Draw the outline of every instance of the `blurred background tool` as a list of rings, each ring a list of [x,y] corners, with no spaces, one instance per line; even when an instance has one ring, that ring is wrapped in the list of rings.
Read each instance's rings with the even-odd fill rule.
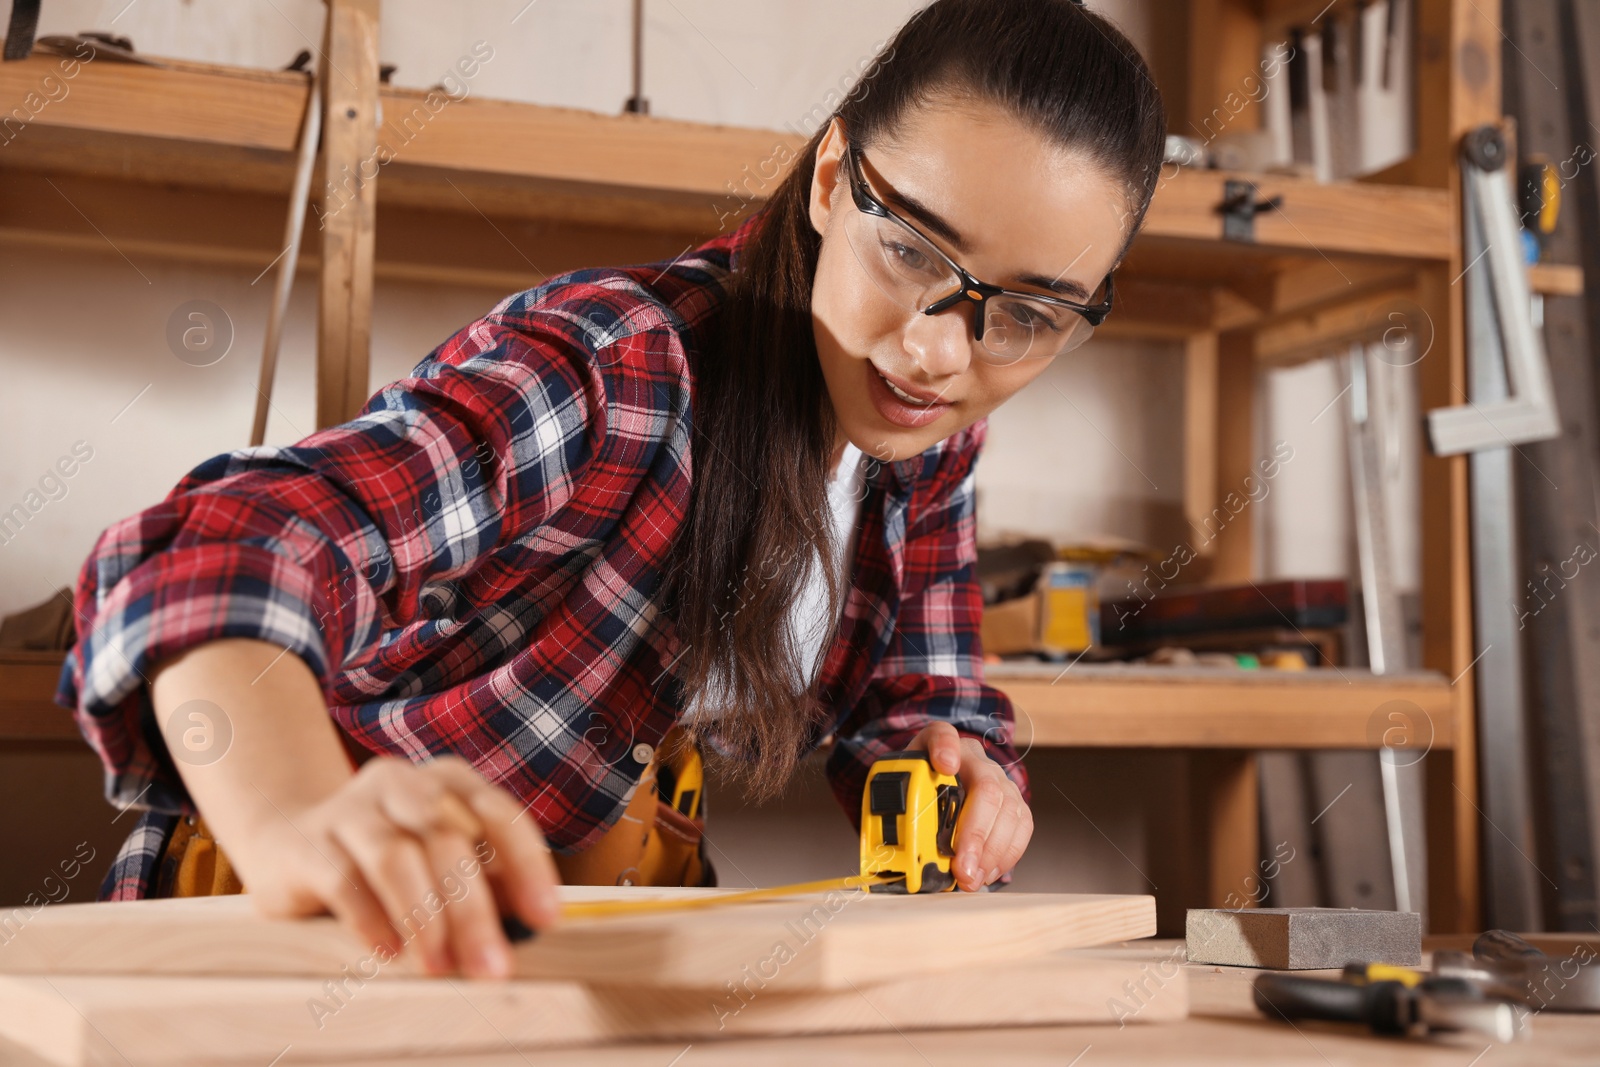
[[[1536,1010],[1588,1013],[1600,1012],[1600,969],[1594,964],[1598,954],[1588,945],[1579,941],[1569,945],[1559,958],[1553,958],[1518,935],[1504,930],[1485,931],[1474,943],[1472,955],[1455,952],[1435,952],[1434,967],[1436,974],[1471,978],[1496,985]]]
[[[1529,1027],[1510,1001],[1486,996],[1472,983],[1463,979],[1441,978],[1410,972],[1381,980],[1369,980],[1362,971],[1361,975],[1332,979],[1280,974],[1260,974],[1253,983],[1254,1005],[1268,1017],[1290,1021],[1310,1019],[1361,1024],[1382,1035],[1422,1037],[1441,1032],[1473,1032],[1503,1043],[1528,1036]],[[1389,973],[1399,972],[1399,968],[1386,968]]]

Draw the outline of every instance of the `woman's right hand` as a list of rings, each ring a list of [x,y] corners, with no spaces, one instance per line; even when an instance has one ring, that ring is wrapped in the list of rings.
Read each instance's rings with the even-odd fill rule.
[[[480,776],[465,760],[447,755],[418,765],[394,756],[369,759],[352,778],[323,799],[294,811],[273,805],[241,839],[228,841],[229,856],[260,910],[278,918],[331,912],[378,950],[417,952],[428,974],[464,973],[474,977],[509,977],[513,961],[499,915],[515,915],[534,930],[549,927],[559,918],[558,874],[541,833],[511,795]]]

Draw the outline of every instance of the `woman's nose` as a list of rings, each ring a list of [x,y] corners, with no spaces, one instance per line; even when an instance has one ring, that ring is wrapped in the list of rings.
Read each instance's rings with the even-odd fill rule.
[[[972,356],[972,310],[964,303],[933,315],[914,313],[903,332],[903,347],[920,369],[931,378],[939,379],[961,374],[969,367]]]

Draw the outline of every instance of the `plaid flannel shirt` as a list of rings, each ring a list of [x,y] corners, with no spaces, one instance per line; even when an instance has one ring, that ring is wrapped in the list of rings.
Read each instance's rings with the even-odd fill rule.
[[[188,647],[227,636],[268,640],[298,655],[314,670],[335,723],[362,749],[419,761],[453,752],[528,806],[553,849],[570,853],[594,842],[623,811],[653,751],[684,706],[673,668],[681,645],[658,603],[666,559],[688,511],[694,355],[709,342],[728,279],[756,217],[669,263],[572,272],[510,297],[444,342],[403,378],[379,390],[355,418],[286,446],[248,447],[213,457],[191,470],[161,502],[103,531],[75,586],[79,632],[55,694],[102,760],[112,804],[148,808],[101,886],[104,899],[146,897],[175,819],[194,810],[154,718],[145,678],[154,665]],[[986,428],[981,422],[916,457],[869,469],[842,622],[823,662],[819,684],[836,742],[826,766],[835,793],[854,824],[868,767],[936,720],[981,739],[1027,795],[1027,778],[1013,747],[1010,701],[982,682],[974,524],[974,465]]]

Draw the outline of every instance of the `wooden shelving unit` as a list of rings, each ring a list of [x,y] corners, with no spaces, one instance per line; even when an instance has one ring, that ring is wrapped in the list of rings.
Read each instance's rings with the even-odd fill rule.
[[[1182,339],[1187,353],[1185,511],[1197,520],[1252,469],[1253,380],[1260,365],[1310,358],[1366,328],[1372,307],[1403,293],[1424,309],[1435,327],[1434,353],[1420,365],[1424,406],[1457,404],[1464,395],[1458,186],[1453,149],[1463,130],[1500,118],[1498,0],[1416,0],[1418,152],[1378,182],[1327,183],[1246,175],[1283,206],[1258,217],[1253,242],[1222,239],[1222,173],[1182,171],[1163,183],[1119,279],[1119,306],[1105,334]],[[368,84],[356,86],[336,118],[381,108],[376,138],[394,153],[330,236],[309,219],[301,265],[353,293],[353,327],[319,334],[319,426],[349,417],[366,397],[362,290],[376,277],[482,284],[513,291],[576,266],[667,259],[754,211],[801,140],[796,135],[471,98],[457,101],[377,85],[375,63]],[[1373,747],[1368,718],[1387,699],[1412,701],[1434,726],[1430,776],[1430,908],[1434,930],[1474,929],[1478,915],[1476,787],[1465,459],[1424,461],[1424,674],[1378,679],[1352,671],[1218,676],[1082,667],[1053,682],[1054,671],[996,671],[994,680],[1017,701],[1023,744],[1203,748],[1237,752],[1210,817],[1214,886],[1255,870],[1254,750],[1275,747]],[[173,61],[159,68],[95,62],[81,67],[66,98],[47,105],[0,150],[0,247],[79,249],[264,269],[278,256],[294,151],[309,92],[304,75]],[[1267,33],[1333,5],[1286,0],[1190,0],[1190,110],[1254,73]],[[38,709],[55,685],[51,668],[12,657],[0,666],[0,738],[76,736],[63,711]],[[1206,550],[1194,573],[1228,582],[1252,577],[1252,515],[1247,508]],[[331,47],[376,37],[376,0],[330,0]],[[340,184],[371,154],[345,135],[326,136],[313,190]],[[58,61],[41,55],[0,66],[0,99],[22,99]],[[370,267],[344,244],[375,230]],[[1558,271],[1540,283],[1568,292],[1583,281]]]

